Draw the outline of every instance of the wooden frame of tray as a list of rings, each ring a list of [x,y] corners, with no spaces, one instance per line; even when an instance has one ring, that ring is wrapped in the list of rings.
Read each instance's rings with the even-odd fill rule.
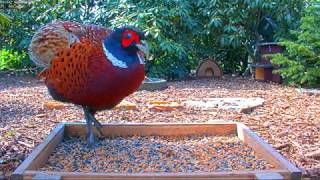
[[[100,179],[205,179],[263,179],[267,178],[276,179],[301,179],[302,174],[300,170],[288,161],[268,144],[266,143],[246,126],[240,123],[223,121],[216,121],[218,122],[186,124],[165,124],[161,123],[153,124],[103,124],[102,130],[103,136],[107,137],[116,136],[130,136],[134,135],[145,136],[153,135],[168,136],[204,135],[222,135],[235,134],[242,142],[246,144],[254,150],[259,158],[263,158],[269,163],[274,165],[275,169],[267,170],[261,170],[209,172],[175,173],[115,173],[59,172],[50,172],[36,170],[47,162],[48,158],[57,145],[61,142],[64,137],[85,136],[86,132],[86,127],[85,123],[60,123],[48,136],[43,143],[36,147],[33,151],[15,171],[11,177],[13,179]]]

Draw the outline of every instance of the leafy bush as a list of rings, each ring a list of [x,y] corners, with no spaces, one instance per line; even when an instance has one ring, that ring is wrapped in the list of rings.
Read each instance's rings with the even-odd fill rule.
[[[301,20],[301,24],[300,29],[291,33],[296,37],[292,40],[285,40],[281,43],[286,47],[286,51],[284,54],[280,54],[273,58],[273,63],[282,65],[282,68],[278,72],[286,79],[289,84],[297,85],[318,86],[320,85],[320,24],[320,5],[312,4],[306,8],[305,13]]]
[[[3,49],[1,50],[0,51],[0,70],[16,69],[25,67],[30,65],[30,61],[28,61],[27,57],[27,53],[25,52],[20,53],[17,51]]]
[[[276,36],[279,37],[285,37],[288,33],[288,29],[296,27],[297,21],[300,17],[300,11],[303,7],[304,1],[300,0],[236,0],[232,1],[218,0],[203,0],[191,1],[169,0],[148,0],[144,1],[132,0],[83,0],[73,1],[51,0],[35,0],[18,10],[9,10],[6,12],[11,18],[11,25],[0,38],[0,47],[5,47],[6,49],[25,50],[30,42],[32,36],[39,27],[56,19],[77,21],[83,23],[90,23],[99,24],[108,27],[117,27],[124,24],[137,26],[145,31],[150,47],[153,61],[148,61],[146,67],[147,72],[150,76],[161,77],[168,79],[177,79],[187,77],[191,70],[196,68],[200,60],[209,57],[215,58],[226,73],[242,72],[246,69],[248,56],[254,57],[252,47],[257,37],[257,22],[263,12],[275,17],[281,28]]]
[[[9,26],[10,22],[10,18],[6,15],[0,12],[0,36],[1,34],[1,33],[4,28]]]

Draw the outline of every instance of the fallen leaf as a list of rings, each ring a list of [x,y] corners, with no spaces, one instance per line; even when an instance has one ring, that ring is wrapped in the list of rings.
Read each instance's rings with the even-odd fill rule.
[[[147,103],[148,108],[149,110],[160,111],[170,111],[178,109],[182,109],[184,106],[177,102],[161,101],[151,101]]]
[[[65,108],[65,104],[61,103],[62,102],[52,101],[46,101],[43,103],[43,107],[49,109],[63,109]]]
[[[115,107],[114,108],[114,109],[123,110],[138,110],[138,106],[135,104],[128,101],[124,101],[126,100],[123,101]]]

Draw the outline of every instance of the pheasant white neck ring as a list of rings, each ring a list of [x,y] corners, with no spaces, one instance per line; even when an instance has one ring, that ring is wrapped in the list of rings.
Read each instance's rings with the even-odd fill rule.
[[[122,61],[117,58],[105,47],[104,43],[102,43],[103,49],[105,54],[107,58],[112,64],[114,66],[121,68],[128,68],[127,64],[123,61]]]
[[[142,64],[146,64],[144,63],[144,59],[143,55],[141,55],[138,51],[137,55],[139,59],[139,63]]]

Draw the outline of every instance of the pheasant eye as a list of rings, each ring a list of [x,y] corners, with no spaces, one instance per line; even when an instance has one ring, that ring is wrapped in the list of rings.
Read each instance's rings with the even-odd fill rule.
[[[132,38],[132,34],[130,33],[129,32],[126,36],[127,40],[128,39]]]

